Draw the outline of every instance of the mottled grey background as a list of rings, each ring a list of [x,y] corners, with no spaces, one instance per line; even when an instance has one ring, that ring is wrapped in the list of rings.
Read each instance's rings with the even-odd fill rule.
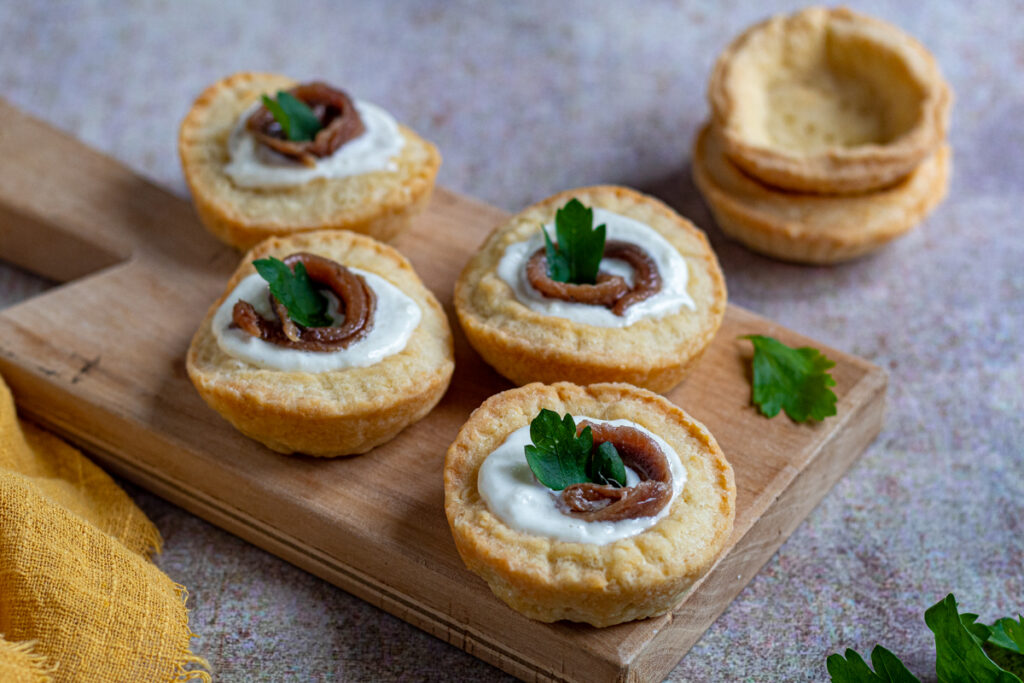
[[[832,345],[870,359],[890,372],[888,421],[882,435],[672,673],[672,680],[821,680],[827,654],[849,646],[865,651],[881,640],[915,671],[932,675],[934,652],[922,611],[950,591],[986,620],[1024,609],[1024,356],[1024,228],[1019,217],[1024,196],[1024,3],[856,2],[857,8],[895,22],[928,44],[957,92],[952,133],[956,168],[949,198],[920,228],[874,256],[840,267],[814,268],[776,264],[723,239],[696,193],[688,171],[690,140],[706,115],[705,82],[715,56],[734,34],[769,13],[796,7],[795,3],[685,2],[135,2],[0,2],[0,95],[184,195],[175,147],[178,122],[204,86],[236,70],[267,70],[331,81],[385,107],[440,146],[445,158],[439,183],[513,211],[562,189],[598,182],[624,183],[662,196],[708,231],[727,275],[731,300]],[[195,651],[209,658],[220,680],[501,679],[502,673],[139,489],[128,488],[167,539],[160,567],[190,589]],[[0,264],[0,303],[7,304],[45,288],[46,282]]]

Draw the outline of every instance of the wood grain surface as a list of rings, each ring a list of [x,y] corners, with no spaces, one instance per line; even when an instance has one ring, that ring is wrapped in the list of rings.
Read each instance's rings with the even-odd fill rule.
[[[525,619],[494,598],[485,584],[463,567],[452,542],[443,511],[442,469],[445,450],[470,412],[488,396],[511,386],[480,360],[455,325],[456,369],[449,393],[427,418],[364,457],[330,460],[278,455],[239,434],[202,402],[185,375],[184,358],[191,335],[240,258],[200,227],[189,203],[144,180],[116,162],[0,101],[0,258],[68,283],[0,313],[0,371],[12,388],[23,414],[77,443],[113,471],[391,613],[523,679],[584,681],[661,680],[878,433],[883,421],[886,375],[870,363],[814,342],[744,310],[730,306],[718,337],[693,374],[668,397],[710,427],[735,469],[738,493],[735,532],[715,567],[670,615],[603,629],[566,623],[542,624]],[[814,344],[836,361],[838,416],[816,425],[796,425],[783,416],[767,421],[749,405],[749,344],[736,338],[747,333],[771,334],[792,345]],[[454,321],[450,295],[459,270],[505,213],[439,188],[428,211],[395,244],[410,260]]]

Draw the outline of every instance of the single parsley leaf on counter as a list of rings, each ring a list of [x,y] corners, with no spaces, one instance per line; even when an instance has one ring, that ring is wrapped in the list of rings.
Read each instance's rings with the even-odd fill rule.
[[[288,140],[301,142],[313,140],[322,127],[320,120],[308,106],[300,100],[289,93],[284,91],[278,91],[276,100],[264,95],[262,97],[262,103],[268,109],[279,124]]]
[[[256,260],[253,264],[259,274],[268,284],[271,292],[286,308],[293,321],[305,327],[326,327],[331,325],[333,321],[327,313],[328,301],[316,288],[307,273],[304,264],[300,262],[296,263],[293,271],[282,261],[273,257]]]
[[[990,683],[1021,683],[1021,679],[999,666],[989,658],[982,647],[982,642],[964,623],[959,614],[955,597],[951,594],[925,611],[925,622],[935,635],[936,655],[936,674],[940,683],[966,681],[974,681]]]
[[[857,652],[848,648],[844,656],[837,653],[828,657],[826,663],[828,672],[833,683],[920,683],[919,679],[911,673],[893,653],[880,645],[876,645],[871,654],[871,660],[875,670],[872,671]]]
[[[837,396],[829,387],[835,386],[835,381],[827,371],[836,364],[818,351],[812,347],[792,348],[771,337],[759,335],[747,335],[741,338],[750,340],[754,345],[752,401],[765,417],[774,417],[782,409],[794,422],[803,422],[811,419],[820,421],[827,417],[836,415]]]
[[[546,229],[542,228],[544,234],[546,255],[548,264],[548,275],[553,281],[577,284],[595,284],[604,250],[606,238],[606,224],[593,228],[593,210],[574,198],[556,212],[555,221],[557,244],[552,243]]]
[[[543,485],[554,490],[561,490],[573,484],[590,482],[621,487],[626,483],[624,466],[613,444],[604,443],[594,452],[592,429],[587,425],[577,437],[574,418],[568,412],[562,419],[553,411],[543,408],[530,426],[531,445],[525,446],[526,460],[532,472]]]

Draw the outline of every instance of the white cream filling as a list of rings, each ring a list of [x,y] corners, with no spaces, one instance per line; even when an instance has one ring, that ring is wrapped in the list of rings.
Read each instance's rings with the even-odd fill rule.
[[[526,273],[526,265],[533,253],[544,245],[544,238],[539,230],[528,240],[516,243],[507,247],[497,267],[497,275],[510,286],[519,302],[536,312],[599,327],[627,327],[642,319],[659,318],[675,312],[684,306],[695,311],[697,306],[687,291],[688,271],[686,261],[664,237],[644,223],[600,208],[594,208],[594,225],[606,224],[606,238],[630,242],[638,245],[648,253],[657,265],[662,281],[662,288],[657,294],[628,308],[622,316],[616,315],[603,306],[571,302],[546,297],[529,284]],[[601,270],[624,277],[629,284],[633,285],[633,269],[626,262],[616,259],[602,259]],[[543,225],[553,242],[557,241],[554,223]]]
[[[217,310],[212,321],[212,331],[221,349],[230,356],[260,367],[283,371],[317,373],[353,367],[367,367],[403,350],[421,318],[421,311],[417,303],[398,288],[380,276],[356,268],[348,267],[352,271],[364,277],[377,299],[372,328],[366,336],[346,348],[328,352],[307,351],[282,347],[255,337],[231,325],[233,307],[238,300],[248,301],[263,318],[275,319],[269,301],[269,289],[265,280],[257,273],[243,279],[232,291]],[[337,325],[345,317],[338,314],[338,301],[331,292],[327,292],[329,314]]]
[[[397,122],[387,111],[373,104],[353,100],[354,104],[365,126],[365,131],[359,136],[345,143],[328,157],[318,159],[315,165],[310,167],[276,152],[259,143],[245,127],[247,119],[261,104],[256,102],[241,115],[230,135],[228,142],[230,160],[223,170],[238,187],[276,188],[300,185],[318,178],[339,178],[379,171],[395,172],[399,168],[393,158],[399,155],[405,143]]]
[[[669,502],[657,515],[616,521],[583,521],[562,513],[556,503],[560,492],[549,489],[538,481],[530,469],[525,457],[524,447],[532,443],[527,425],[511,433],[500,446],[489,454],[480,467],[477,481],[478,491],[490,511],[508,526],[520,531],[561,541],[603,545],[635,535],[651,527],[667,515],[686,482],[686,471],[676,451],[657,435],[629,420],[603,420],[582,416],[574,418],[578,424],[581,420],[633,427],[652,437],[665,454],[672,474],[672,496]],[[627,485],[632,486],[640,480],[637,474],[627,466]]]

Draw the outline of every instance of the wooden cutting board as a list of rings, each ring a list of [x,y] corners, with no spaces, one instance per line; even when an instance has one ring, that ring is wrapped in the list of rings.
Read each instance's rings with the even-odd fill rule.
[[[391,613],[523,679],[583,681],[659,680],[665,676],[879,432],[883,421],[886,375],[868,362],[820,344],[731,305],[719,334],[695,372],[668,397],[710,427],[734,467],[738,492],[735,531],[717,565],[670,615],[603,629],[566,623],[550,625],[529,621],[494,598],[485,584],[463,567],[451,539],[443,511],[442,469],[445,450],[470,412],[488,396],[511,386],[480,360],[455,325],[456,371],[447,396],[427,418],[365,457],[330,460],[278,455],[237,433],[201,401],[185,375],[184,358],[191,335],[240,258],[202,230],[189,203],[149,183],[111,159],[0,101],[0,258],[66,283],[0,314],[0,371],[12,388],[23,414],[79,444],[110,470]],[[736,338],[747,333],[771,334],[791,345],[813,344],[836,361],[838,416],[816,425],[796,425],[783,416],[765,420],[749,404],[749,344]],[[450,304],[454,281],[464,263],[505,213],[439,188],[428,211],[396,243],[455,320]]]

